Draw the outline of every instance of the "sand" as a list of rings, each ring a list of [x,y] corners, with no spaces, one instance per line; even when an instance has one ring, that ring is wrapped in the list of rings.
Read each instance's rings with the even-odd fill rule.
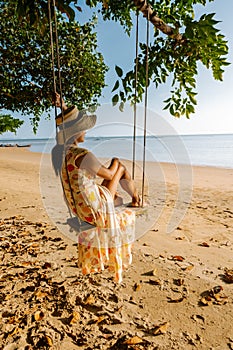
[[[52,174],[47,156],[41,159],[41,154],[22,149],[2,148],[0,152],[1,166],[0,170],[1,258],[1,283],[0,287],[1,315],[0,349],[8,350],[17,349],[141,349],[211,349],[218,350],[233,349],[233,192],[233,169],[224,169],[209,167],[193,167],[148,163],[145,190],[145,210],[137,214],[137,240],[134,245],[133,263],[125,273],[122,284],[116,284],[108,272],[83,277],[77,266],[77,246],[74,235],[65,232],[64,204],[59,183]],[[140,172],[135,180],[140,185]]]

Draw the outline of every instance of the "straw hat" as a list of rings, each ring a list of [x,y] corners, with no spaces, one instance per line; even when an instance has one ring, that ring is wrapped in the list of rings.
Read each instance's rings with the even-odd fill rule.
[[[64,111],[63,116],[59,114],[56,119],[56,125],[58,126],[57,139],[57,143],[59,144],[63,144],[67,142],[70,138],[84,131],[91,129],[95,124],[97,119],[96,115],[88,115],[83,111],[78,111],[78,109],[74,106],[73,106]],[[64,122],[62,124],[62,120],[63,118]]]
[[[63,116],[62,113],[58,114],[56,118],[56,125],[58,126],[62,124],[63,120],[66,121],[68,118],[70,121],[76,119],[77,116],[79,112],[77,108],[74,106],[72,106],[68,108],[63,112]]]

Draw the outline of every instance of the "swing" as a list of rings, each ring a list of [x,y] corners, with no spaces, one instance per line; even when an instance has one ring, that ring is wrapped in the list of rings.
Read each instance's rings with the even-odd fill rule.
[[[132,229],[134,225],[134,220],[127,221],[130,216],[125,215],[130,211],[124,205],[118,208],[114,208],[113,199],[109,211],[111,226],[93,226],[79,219],[79,215],[72,216],[69,206],[70,218],[66,221],[75,231],[78,238],[79,246],[79,259],[87,261],[87,256],[91,259],[82,269],[83,273],[95,272],[104,269],[104,265],[107,264],[110,270],[115,272],[116,281],[121,282],[122,278],[122,272],[131,262],[131,245],[136,238],[132,233]],[[146,68],[146,85],[145,96],[144,129],[143,160],[142,193],[141,191],[142,208],[133,209],[136,213],[138,225],[138,219],[142,221],[148,220],[149,216],[148,208],[144,208],[145,172],[146,129],[147,109],[148,64],[149,25],[149,19],[147,19],[147,45]],[[135,165],[136,121],[136,103],[138,56],[138,12],[137,15],[136,55],[135,76],[135,95],[134,114],[133,159],[132,177],[135,178]],[[53,0],[55,39],[56,44],[57,66],[60,95],[60,105],[62,105],[62,93],[58,39],[55,6],[55,0]],[[56,94],[56,81],[54,60],[53,33],[51,14],[51,4],[48,0],[50,34],[53,75],[54,91]],[[76,200],[72,188],[67,165],[67,158],[64,157],[66,175],[69,192],[77,214],[78,213]],[[56,131],[58,124],[58,118],[63,127],[62,129],[65,141],[66,138],[64,125],[66,117],[62,108],[59,117],[57,114],[56,104],[55,107]],[[98,267],[93,266],[93,255],[96,259],[96,247],[100,247],[97,252],[98,256]],[[123,220],[128,223],[122,230],[119,220]],[[114,249],[114,259],[109,255],[109,251]],[[110,250],[106,242],[109,242],[109,236],[111,239]],[[63,182],[63,193],[67,192],[67,187],[65,190]],[[120,257],[126,258],[126,264]],[[109,201],[107,195],[106,196],[108,203]],[[93,248],[90,252],[91,246]]]

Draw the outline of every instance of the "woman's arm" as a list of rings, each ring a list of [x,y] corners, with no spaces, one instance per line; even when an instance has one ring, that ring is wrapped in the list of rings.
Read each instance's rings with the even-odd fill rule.
[[[106,180],[112,180],[118,168],[120,163],[118,158],[113,158],[109,167],[108,168],[103,165],[102,164],[97,174],[100,178],[101,177]]]
[[[89,152],[85,155],[77,159],[76,164],[79,168],[84,168],[86,169],[93,174],[107,180],[111,180],[115,174],[118,168],[119,164],[120,164],[119,159],[115,158],[113,158],[109,167],[105,167],[95,156],[93,153]]]

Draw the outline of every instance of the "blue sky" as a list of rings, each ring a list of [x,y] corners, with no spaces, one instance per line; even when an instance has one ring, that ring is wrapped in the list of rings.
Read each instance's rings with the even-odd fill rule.
[[[185,117],[176,119],[163,110],[163,100],[169,96],[170,86],[165,85],[158,89],[150,88],[148,99],[148,122],[147,126],[149,133],[162,133],[195,134],[204,134],[233,133],[233,116],[232,107],[233,85],[233,64],[226,68],[223,82],[218,82],[213,79],[211,72],[200,66],[197,81],[197,89],[198,93],[196,111],[188,121]],[[126,135],[131,133],[133,116],[131,110],[127,106],[124,113],[120,114],[117,108],[111,106],[111,90],[116,78],[114,67],[117,65],[130,70],[135,54],[135,28],[130,37],[125,34],[119,24],[110,22],[104,22],[100,19],[97,26],[98,36],[99,51],[103,52],[106,63],[110,68],[107,74],[107,82],[108,86],[103,90],[103,96],[100,101],[101,106],[97,112],[98,118],[97,126],[88,134],[91,136],[97,136]],[[197,17],[204,13],[216,13],[215,19],[223,21],[217,25],[225,35],[229,43],[229,54],[228,61],[233,63],[233,46],[232,26],[233,0],[216,0],[204,7],[199,5],[196,9]],[[19,130],[15,137],[14,134],[8,133],[1,135],[1,139],[13,138],[33,138],[35,137],[31,130],[30,124],[27,120]],[[43,138],[49,137],[54,134],[54,121],[43,120],[40,125],[36,138]],[[91,18],[91,13],[87,8],[85,11],[77,14],[77,19],[85,20]],[[138,113],[138,125],[140,134],[140,127],[143,127],[142,122],[144,113],[143,108],[139,106]],[[142,18],[140,22],[140,37],[144,39],[146,31],[145,22]],[[114,127],[110,123],[115,122]]]

